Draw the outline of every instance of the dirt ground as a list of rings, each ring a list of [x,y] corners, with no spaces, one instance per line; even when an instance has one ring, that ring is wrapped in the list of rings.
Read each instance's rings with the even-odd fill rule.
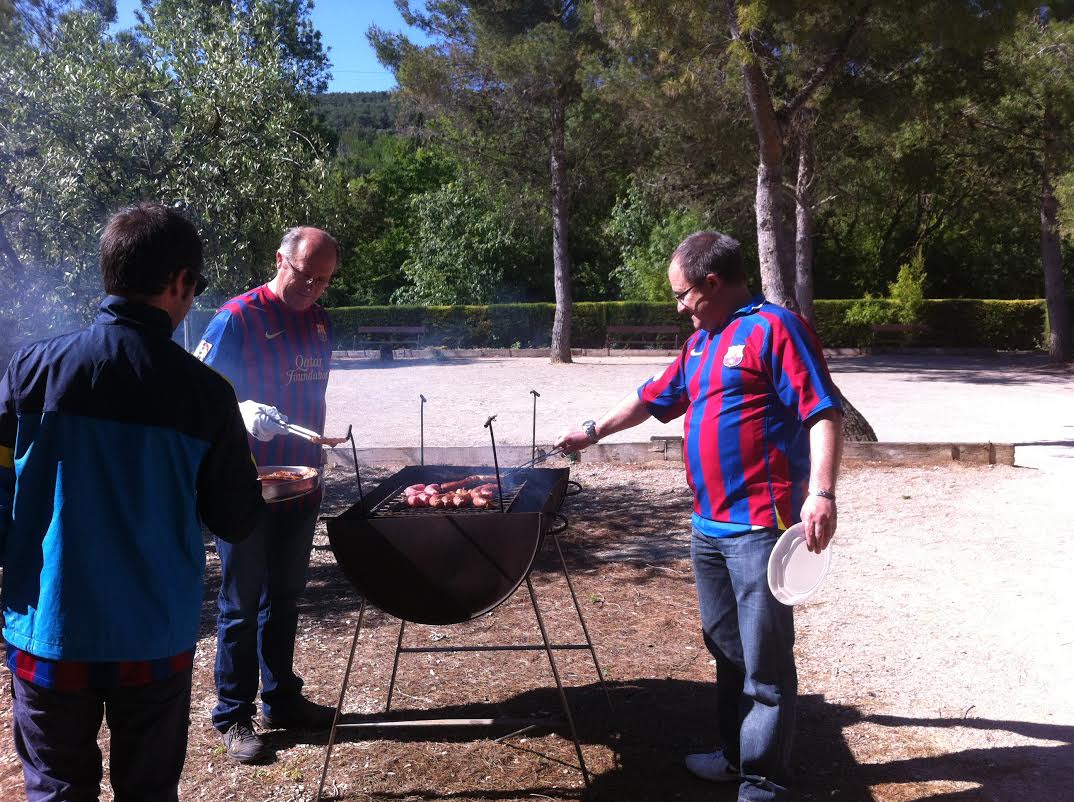
[[[799,797],[805,800],[1074,800],[1074,606],[1068,602],[1074,531],[1068,513],[1069,477],[1010,467],[968,468],[957,466],[933,469],[866,467],[847,471],[839,485],[840,519],[831,575],[817,600],[795,610],[801,702],[795,756]],[[335,800],[637,800],[734,801],[734,789],[696,781],[681,767],[684,753],[711,748],[715,741],[714,672],[700,637],[688,550],[688,496],[681,468],[593,464],[571,470],[585,491],[563,505],[572,525],[560,539],[610,693],[610,710],[587,651],[558,652],[557,659],[594,785],[587,796],[567,730],[532,733],[496,744],[485,732],[344,736],[333,752],[326,789]],[[183,800],[311,800],[323,766],[326,733],[266,732],[277,761],[263,767],[240,767],[229,762],[210,723],[218,562],[210,552],[202,631],[196,663],[189,753],[180,795]],[[474,715],[559,713],[559,699],[543,652],[402,655],[392,707],[430,716],[456,714],[455,705]],[[300,627],[297,663],[311,697],[333,705],[339,693],[360,601],[337,567],[324,535],[318,535]],[[539,643],[532,607],[523,589],[497,610],[467,624],[445,627],[406,626],[408,646]],[[367,609],[344,711],[354,717],[383,710],[399,621]],[[549,538],[531,575],[546,623],[557,642],[580,642],[582,633]],[[0,800],[14,802],[25,799],[11,740],[10,700],[0,701]],[[354,499],[353,476],[330,475],[324,513],[337,514]],[[362,473],[369,483],[386,474],[384,470]]]

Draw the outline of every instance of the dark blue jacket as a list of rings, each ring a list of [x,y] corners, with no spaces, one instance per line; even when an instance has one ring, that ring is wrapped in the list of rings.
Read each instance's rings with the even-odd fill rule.
[[[171,656],[192,648],[197,640],[205,559],[201,523],[222,539],[236,541],[250,534],[264,507],[246,433],[230,383],[170,340],[172,325],[164,310],[111,295],[103,302],[97,320],[88,329],[31,345],[15,353],[0,384],[0,560],[4,570],[2,594],[5,639],[17,648],[50,659],[89,661],[147,660]]]

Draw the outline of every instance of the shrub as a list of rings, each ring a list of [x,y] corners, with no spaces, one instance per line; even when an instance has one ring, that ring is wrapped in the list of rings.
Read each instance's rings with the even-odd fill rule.
[[[921,322],[925,306],[924,286],[926,278],[923,255],[919,247],[910,263],[901,265],[898,273],[897,280],[889,285],[889,295],[895,308],[895,315],[899,323],[910,324]]]
[[[467,348],[549,348],[555,305],[548,302],[481,306],[398,306],[340,307],[329,309],[338,348],[351,348],[359,326],[426,326],[428,345]],[[929,328],[916,342],[921,345],[940,347],[982,347],[1000,350],[1033,350],[1043,347],[1046,313],[1042,300],[923,299],[918,319]],[[684,339],[693,331],[689,318],[677,315],[671,303],[619,302],[577,303],[573,307],[572,346],[583,348],[603,347],[607,325],[680,325]],[[826,347],[863,347],[871,344],[870,324],[899,321],[895,302],[886,298],[828,299],[815,301],[816,329]],[[196,310],[188,316],[191,347],[196,345],[214,310]]]

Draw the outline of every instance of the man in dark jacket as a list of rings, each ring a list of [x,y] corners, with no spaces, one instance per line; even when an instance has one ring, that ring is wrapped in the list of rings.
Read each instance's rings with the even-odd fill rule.
[[[0,383],[0,563],[4,567],[2,602],[8,666],[12,674],[14,742],[23,766],[28,802],[97,800],[103,761],[96,743],[103,715],[110,731],[110,778],[117,799],[175,800],[187,744],[193,655],[198,633],[205,560],[201,524],[228,542],[241,540],[257,525],[264,504],[234,391],[225,379],[174,344],[170,337],[205,286],[201,242],[192,224],[175,210],[145,202],[118,212],[109,222],[101,239],[101,271],[107,296],[90,328],[28,346],[15,353]]]

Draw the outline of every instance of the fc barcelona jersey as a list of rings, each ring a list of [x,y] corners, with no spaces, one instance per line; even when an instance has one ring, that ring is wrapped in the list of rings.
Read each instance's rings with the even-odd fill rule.
[[[233,383],[238,401],[252,400],[275,407],[293,423],[323,434],[326,412],[325,395],[329,377],[332,343],[330,319],[322,307],[315,305],[302,312],[292,310],[265,284],[223,304],[208,326],[194,355],[224,375]],[[322,447],[292,435],[279,435],[267,443],[249,438],[257,465],[299,465],[320,467]]]
[[[753,527],[787,527],[797,521],[808,491],[810,460],[808,435],[803,424],[824,409],[841,409],[840,399],[825,363],[819,341],[807,322],[789,309],[767,302],[759,295],[733,314],[723,327],[713,331],[699,330],[689,338],[676,361],[637,390],[652,415],[665,423],[684,415],[684,457],[689,485],[694,492],[694,519]]]

